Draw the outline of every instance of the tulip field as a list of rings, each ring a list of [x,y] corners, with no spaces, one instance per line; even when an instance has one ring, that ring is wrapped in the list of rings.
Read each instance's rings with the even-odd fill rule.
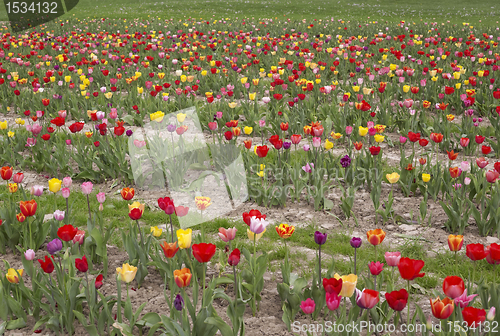
[[[0,335],[172,335],[176,336],[333,335],[497,335],[500,331],[500,85],[500,7],[496,4],[445,3],[432,8],[432,2],[407,5],[378,1],[298,4],[279,0],[283,12],[270,7],[267,13],[248,3],[230,3],[218,9],[213,2],[190,1],[194,13],[185,13],[186,2],[157,3],[124,1],[99,4],[82,0],[73,13],[21,32],[11,32],[7,20],[0,23]],[[100,11],[117,9],[107,17]]]

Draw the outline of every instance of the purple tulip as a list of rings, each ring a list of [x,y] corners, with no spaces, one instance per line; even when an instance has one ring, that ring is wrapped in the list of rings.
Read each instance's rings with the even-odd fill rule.
[[[345,155],[344,157],[340,159],[341,166],[344,168],[348,168],[350,166],[351,162],[351,157],[350,159],[349,155]]]
[[[181,295],[179,294],[178,293],[174,301],[174,306],[176,310],[181,311],[183,310],[184,305],[184,301]]]
[[[362,243],[362,239],[358,237],[353,237],[350,242],[351,246],[356,249],[361,247]]]
[[[327,233],[324,233],[324,234],[318,231],[317,230],[314,234],[314,236],[315,242],[319,245],[324,245],[327,239]]]
[[[61,250],[62,248],[62,242],[60,239],[56,238],[47,244],[47,249],[50,254],[55,254]]]

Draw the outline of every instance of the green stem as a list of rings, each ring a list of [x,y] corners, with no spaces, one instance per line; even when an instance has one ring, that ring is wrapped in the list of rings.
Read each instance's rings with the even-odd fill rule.
[[[408,294],[407,311],[407,324],[409,327],[410,323],[410,282],[411,281],[407,280],[407,288]]]
[[[119,276],[117,276],[117,321],[120,323],[122,323],[121,306],[121,277]]]
[[[205,286],[206,268],[206,263],[203,264],[202,281],[202,295],[201,302],[203,308],[204,306],[204,302],[205,290]]]

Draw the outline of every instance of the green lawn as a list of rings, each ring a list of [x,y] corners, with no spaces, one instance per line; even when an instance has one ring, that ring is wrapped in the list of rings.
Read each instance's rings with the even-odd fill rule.
[[[132,18],[138,18],[159,17],[163,19],[181,19],[190,17],[207,19],[218,18],[253,18],[328,19],[340,19],[366,21],[386,21],[396,22],[401,20],[450,22],[456,23],[469,22],[477,25],[481,19],[483,24],[496,25],[500,14],[500,2],[489,0],[474,1],[458,0],[443,0],[439,1],[425,0],[416,1],[378,0],[361,0],[357,1],[339,0],[314,0],[306,1],[284,0],[276,0],[272,2],[261,0],[238,0],[234,1],[206,0],[170,0],[166,1],[130,0],[112,0],[108,1],[80,0],[79,4],[68,14],[83,18],[87,17]],[[0,21],[7,20],[6,10],[4,6],[0,6]]]

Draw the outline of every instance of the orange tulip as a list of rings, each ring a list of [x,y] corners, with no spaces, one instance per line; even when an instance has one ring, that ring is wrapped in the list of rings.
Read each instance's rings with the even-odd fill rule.
[[[448,243],[450,251],[455,252],[460,251],[463,245],[463,235],[454,235],[450,234],[448,237]]]
[[[191,279],[192,275],[189,268],[183,268],[183,269],[177,270],[174,271],[174,279],[179,288],[183,288],[184,287],[189,286]]]
[[[161,242],[160,245],[163,250],[165,257],[171,259],[169,258],[173,258],[179,249],[179,247],[177,247],[177,242],[169,243],[168,244],[165,240],[162,244]]]
[[[370,243],[375,246],[378,245],[383,242],[384,238],[385,238],[386,234],[382,229],[374,229],[376,230],[371,230],[367,232],[367,238]]]
[[[454,301],[447,297],[442,300],[439,297],[434,300],[434,302],[431,298],[430,301],[432,312],[435,317],[439,319],[446,319],[452,315],[454,308]]]
[[[121,191],[121,195],[124,200],[130,200],[134,197],[135,193],[135,190],[132,188],[123,188]]]
[[[452,160],[453,160],[457,159],[458,155],[458,153],[454,153],[453,149],[451,152],[447,151],[449,159]]]

